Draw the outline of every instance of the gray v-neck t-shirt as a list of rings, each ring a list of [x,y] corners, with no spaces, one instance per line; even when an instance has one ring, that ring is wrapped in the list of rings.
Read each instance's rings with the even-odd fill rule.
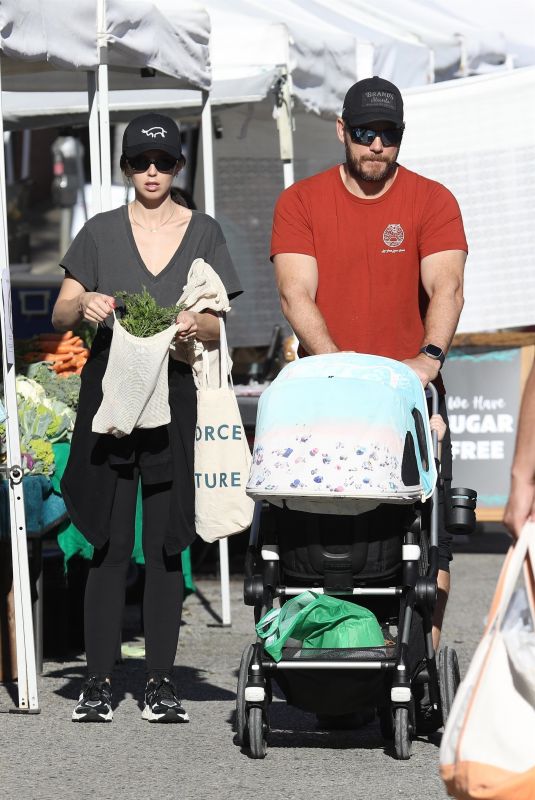
[[[218,273],[230,299],[241,293],[242,289],[219,224],[211,217],[201,212],[194,211],[181,242],[168,264],[157,275],[153,275],[144,264],[134,239],[128,216],[127,205],[114,210],[98,214],[86,222],[73,241],[60,263],[69,275],[83,285],[87,291],[94,291],[113,296],[118,292],[137,293],[145,287],[160,306],[169,306],[176,303],[183,291],[193,259],[202,258]],[[113,315],[105,321],[110,328],[113,323]]]

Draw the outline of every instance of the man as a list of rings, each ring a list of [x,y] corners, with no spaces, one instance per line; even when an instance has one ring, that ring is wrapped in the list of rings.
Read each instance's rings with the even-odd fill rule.
[[[299,339],[301,354],[320,354],[348,350],[384,356],[403,361],[417,373],[424,387],[432,380],[441,394],[440,414],[447,420],[440,370],[454,334],[463,305],[463,276],[467,247],[459,206],[446,187],[399,166],[397,159],[404,130],[403,101],[397,86],[377,76],[355,83],[346,93],[342,115],[336,122],[337,138],[345,146],[346,162],[295,184],[281,194],[275,209],[271,250],[283,312]],[[433,641],[437,648],[450,585],[451,540],[442,525],[439,538],[440,566],[438,577],[439,596],[433,621]],[[443,443],[442,477],[451,483],[451,445],[448,433]]]
[[[532,367],[525,386],[519,417],[516,445],[511,474],[511,484],[510,493],[504,516],[504,523],[515,539],[519,536],[523,526],[527,521],[535,521],[535,362]]]

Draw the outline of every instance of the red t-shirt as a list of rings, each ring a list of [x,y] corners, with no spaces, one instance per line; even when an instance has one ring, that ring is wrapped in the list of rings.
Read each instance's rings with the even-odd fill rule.
[[[427,298],[420,281],[420,262],[423,257],[445,250],[468,250],[460,210],[455,198],[445,187],[400,166],[394,182],[386,193],[377,199],[360,199],[346,190],[338,166],[296,183],[282,193],[275,207],[270,257],[283,253],[299,253],[316,257],[319,279],[316,301],[334,341],[340,349],[385,356],[399,360],[416,356],[422,344]]]

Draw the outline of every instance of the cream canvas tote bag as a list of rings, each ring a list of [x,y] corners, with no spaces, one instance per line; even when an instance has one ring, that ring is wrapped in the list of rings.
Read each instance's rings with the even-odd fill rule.
[[[527,523],[515,545],[510,548],[496,588],[483,638],[477,648],[467,673],[458,690],[443,735],[440,752],[441,774],[450,795],[461,800],[535,800],[535,523]],[[527,599],[523,611],[519,604],[511,601],[517,599],[519,590],[515,590],[523,571]]]
[[[231,364],[229,356],[224,322],[220,316],[220,334],[219,359],[213,359],[214,352],[204,351],[201,384],[197,392],[197,404],[198,414],[195,441],[195,521],[197,534],[206,541],[210,542],[242,532],[249,527],[252,521],[254,502],[246,494],[245,489],[249,474],[251,456],[231,378]]]

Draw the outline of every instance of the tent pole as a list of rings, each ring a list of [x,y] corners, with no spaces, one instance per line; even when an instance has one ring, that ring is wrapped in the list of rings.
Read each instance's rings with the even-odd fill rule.
[[[107,211],[112,208],[111,198],[111,155],[109,109],[108,57],[108,51],[106,29],[106,17],[105,0],[99,0],[97,11],[97,44],[99,56],[98,79],[98,105],[100,141],[101,177],[101,211]]]
[[[215,216],[215,198],[214,175],[213,152],[211,104],[208,92],[202,91],[202,110],[201,117],[202,139],[203,173],[204,171],[204,209],[206,213],[213,217]]]
[[[291,77],[285,65],[280,71],[278,78],[273,86],[275,104],[274,111],[279,137],[280,158],[283,163],[283,174],[284,188],[291,186],[294,181],[294,156],[293,139],[294,123],[292,111],[293,101],[292,94]]]
[[[6,439],[8,495],[9,501],[15,615],[18,693],[18,708],[13,712],[39,713],[36,673],[35,651],[24,501],[22,482],[23,477],[17,407],[14,348],[11,307],[11,294],[7,231],[7,208],[5,190],[5,170],[3,147],[0,159],[0,267],[1,285],[0,322],[2,342],[2,364],[5,408],[7,416],[5,423]],[[4,139],[0,75],[0,142]]]
[[[202,91],[202,110],[201,117],[202,139],[203,170],[204,176],[204,212],[215,218],[215,196],[214,173],[211,106],[209,93]],[[219,544],[220,572],[222,611],[222,625],[227,626],[231,625],[230,590],[230,583],[228,549],[228,539],[220,539]]]
[[[108,68],[107,64],[100,64],[98,70],[98,88],[99,121],[100,139],[101,171],[101,210],[106,211],[110,210],[112,206],[111,199],[111,155],[110,132],[109,109],[108,74]],[[100,51],[102,55],[103,47]]]
[[[100,142],[98,112],[98,98],[96,73],[92,72],[87,72],[88,92],[89,126],[90,165],[91,171],[91,194],[90,217],[102,211],[101,202],[101,190]]]

